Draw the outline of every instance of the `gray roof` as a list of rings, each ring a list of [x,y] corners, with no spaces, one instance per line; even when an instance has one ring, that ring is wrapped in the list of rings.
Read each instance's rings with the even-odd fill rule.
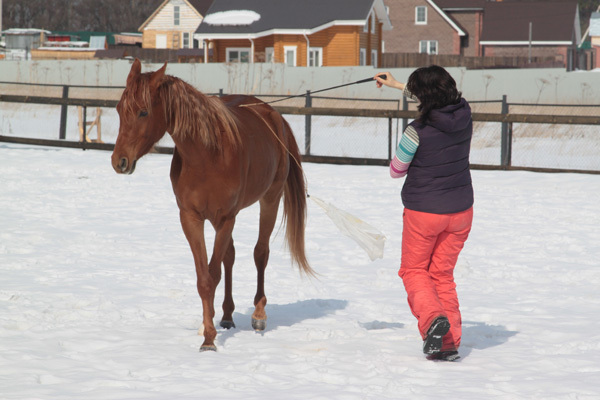
[[[521,2],[515,1],[491,2],[485,5],[481,42],[519,42],[528,41],[529,35],[529,23],[532,22],[532,42],[577,42],[581,39],[578,31],[578,6],[575,0],[563,0],[561,1],[525,1]]]
[[[280,33],[293,33],[297,31],[305,31],[318,30],[334,22],[351,25],[358,25],[367,20],[371,10],[375,8],[380,21],[384,23],[384,29],[391,29],[391,25],[385,11],[383,0],[214,0],[205,17],[220,12],[245,10],[252,11],[260,15],[260,19],[247,25],[211,25],[202,21],[195,33],[202,36],[234,35],[259,37],[271,33],[276,30]]]
[[[433,0],[435,4],[436,4],[445,11],[448,10],[452,10],[456,11],[463,10],[483,10],[485,4],[485,0]]]
[[[212,0],[188,0],[191,5],[203,16],[205,16],[207,11],[209,8],[212,2]]]

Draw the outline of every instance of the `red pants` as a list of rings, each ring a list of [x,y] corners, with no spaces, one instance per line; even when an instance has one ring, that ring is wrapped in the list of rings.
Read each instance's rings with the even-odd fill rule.
[[[404,209],[403,221],[402,255],[399,275],[403,280],[408,297],[408,302],[412,312],[418,321],[418,328],[424,340],[430,325],[438,316],[446,316],[451,324],[450,331],[443,338],[442,351],[457,350],[461,339],[461,318],[453,273],[458,256],[470,232],[473,216],[473,207],[465,211],[452,214],[433,214]]]

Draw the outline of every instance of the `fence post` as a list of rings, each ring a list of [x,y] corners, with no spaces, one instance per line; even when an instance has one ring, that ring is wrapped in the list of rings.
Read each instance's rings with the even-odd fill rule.
[[[507,167],[511,165],[511,155],[512,133],[512,129],[509,129],[509,123],[505,121],[501,123],[501,159],[500,166]],[[502,105],[501,114],[507,115],[509,111],[509,107],[507,101],[507,96],[503,94],[502,101]]]
[[[311,115],[307,114],[305,117],[305,155],[310,155],[311,141]],[[305,107],[312,107],[312,100],[310,92],[310,90],[306,90],[306,96]]]
[[[408,109],[408,105],[406,96],[403,95],[402,98],[402,109],[403,111],[407,111]],[[403,118],[402,121],[402,131],[403,133],[408,124],[408,120],[407,118]]]
[[[388,161],[391,161],[392,159],[393,143],[392,145],[393,129],[393,120],[390,116],[390,118],[388,118]]]
[[[219,95],[217,96],[222,97],[223,97],[223,95],[224,93],[222,88],[220,88],[219,91]]]
[[[82,112],[82,124],[83,128],[82,145],[84,151],[87,140],[87,120],[86,122],[87,116],[87,107],[83,105]]]
[[[59,135],[59,139],[66,139],[66,135],[67,115],[67,104],[63,104],[61,105],[60,128]],[[68,99],[68,97],[69,87],[65,85],[63,88],[62,95],[62,99]]]

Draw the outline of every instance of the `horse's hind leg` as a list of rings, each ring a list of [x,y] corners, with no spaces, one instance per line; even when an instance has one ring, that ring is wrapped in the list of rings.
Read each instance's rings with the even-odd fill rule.
[[[235,306],[232,295],[232,271],[235,259],[235,249],[232,237],[224,258],[223,261],[225,276],[225,291],[223,305],[223,317],[220,323],[220,326],[227,329],[235,328],[235,324],[232,316]]]
[[[276,221],[280,196],[276,196],[278,198],[267,200],[263,198],[260,202],[260,211],[259,234],[258,240],[254,250],[254,258],[257,270],[257,290],[254,301],[255,310],[252,316],[252,325],[254,329],[260,331],[265,329],[267,316],[265,310],[267,299],[264,290],[264,277],[270,251],[269,244],[270,238]]]

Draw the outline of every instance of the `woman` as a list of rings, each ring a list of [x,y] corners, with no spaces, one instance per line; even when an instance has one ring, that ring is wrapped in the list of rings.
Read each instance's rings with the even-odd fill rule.
[[[399,273],[406,290],[411,311],[418,321],[418,327],[423,339],[423,352],[431,359],[453,361],[459,358],[458,351],[461,339],[461,318],[453,274],[456,262],[470,231],[473,217],[473,191],[469,167],[469,156],[472,133],[471,107],[457,89],[455,81],[444,68],[434,65],[415,70],[410,76],[406,84],[398,82],[389,72],[379,73],[375,76],[377,87],[387,86],[402,90],[406,96],[418,101],[419,117],[408,125],[403,134],[393,160],[390,165],[390,174],[393,179],[407,176],[402,189],[402,199],[404,207],[401,267]]]

